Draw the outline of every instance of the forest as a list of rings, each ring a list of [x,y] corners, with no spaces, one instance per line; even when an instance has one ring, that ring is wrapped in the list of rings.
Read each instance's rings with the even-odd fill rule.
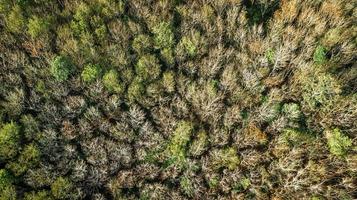
[[[0,200],[190,200],[353,200],[357,197],[357,0],[0,0]]]

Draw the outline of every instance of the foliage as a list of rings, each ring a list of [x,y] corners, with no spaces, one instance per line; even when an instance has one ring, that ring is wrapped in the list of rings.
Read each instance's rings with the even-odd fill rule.
[[[55,199],[64,199],[71,198],[71,197],[73,186],[72,184],[67,178],[59,177],[52,183],[51,188],[51,192]]]
[[[169,155],[169,159],[174,161],[176,163],[181,164],[186,161],[185,160],[187,155],[187,146],[193,133],[194,128],[192,123],[185,121],[181,121],[177,126],[174,132],[173,133],[170,143],[167,148],[167,151]]]
[[[13,179],[9,173],[4,169],[0,169],[0,199],[7,200],[15,200],[16,198],[16,191],[14,186],[12,185]]]
[[[103,77],[103,83],[107,90],[111,92],[118,93],[122,93],[124,89],[124,87],[122,83],[121,83],[119,79],[119,75],[117,71],[113,69],[105,73]]]
[[[168,47],[172,47],[174,43],[174,35],[172,31],[172,24],[168,22],[162,22],[154,26],[152,31],[154,35],[154,41],[155,47],[159,49],[163,49]]]
[[[12,9],[7,17],[6,22],[7,27],[9,30],[9,31],[20,34],[24,29],[26,24],[26,20],[22,10],[20,6],[16,5],[12,8]]]
[[[222,168],[226,168],[230,170],[235,170],[238,166],[240,163],[240,159],[237,154],[237,150],[235,148],[231,147],[227,148],[221,149],[214,151],[213,150],[211,157],[212,157],[212,161],[213,168],[217,170]]]
[[[356,175],[357,85],[356,51],[355,2],[346,0],[226,0],[204,1],[162,0],[156,1],[130,0],[78,0],[74,1],[22,0],[0,0],[0,200],[17,199],[33,200],[56,199],[260,199],[354,199],[357,188],[354,180]]]
[[[62,56],[58,56],[52,61],[51,66],[51,72],[55,79],[60,82],[67,80],[71,74],[73,70],[73,66],[71,62],[67,57]]]
[[[40,158],[40,153],[38,148],[33,144],[28,144],[30,145],[25,146],[23,150],[20,154],[17,160],[18,161],[16,161],[9,163],[8,168],[17,176],[21,175],[28,170],[33,168],[36,167],[39,162]]]
[[[50,25],[50,21],[49,20],[45,18],[41,18],[37,16],[33,16],[29,21],[27,25],[29,35],[33,38],[37,38],[40,36],[49,32]]]
[[[334,128],[336,129],[325,131],[325,135],[327,139],[330,152],[334,155],[339,156],[345,156],[347,152],[351,147],[352,145],[352,141],[349,137],[344,135],[338,128]]]
[[[159,61],[154,55],[144,55],[139,59],[137,64],[136,67],[136,72],[139,77],[140,77],[144,80],[153,80],[159,77],[159,76],[161,72]]]
[[[19,149],[20,135],[19,130],[20,132],[20,128],[16,123],[12,122],[10,123],[4,124],[2,128],[0,130],[0,161],[1,161],[14,158],[18,153]]]
[[[152,46],[152,40],[149,36],[141,34],[140,33],[133,41],[133,42],[132,46],[134,50],[140,54],[142,54],[146,52],[149,52]]]
[[[315,50],[313,57],[314,62],[318,64],[324,64],[322,63],[326,62],[326,50],[323,46],[319,45]]]
[[[27,200],[49,200],[53,199],[50,195],[50,193],[45,190],[44,190],[37,192],[25,193],[24,199]]]
[[[100,66],[96,65],[88,64],[90,65],[86,65],[83,70],[81,74],[82,80],[89,83],[94,81],[97,77],[99,77],[101,70]]]

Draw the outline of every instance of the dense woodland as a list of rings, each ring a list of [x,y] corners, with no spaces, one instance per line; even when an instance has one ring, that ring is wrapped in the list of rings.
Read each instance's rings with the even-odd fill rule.
[[[353,0],[0,0],[0,200],[49,200],[53,199],[134,200],[229,199],[318,200],[332,199],[349,200],[357,199],[357,66],[356,62],[357,28],[357,2]]]

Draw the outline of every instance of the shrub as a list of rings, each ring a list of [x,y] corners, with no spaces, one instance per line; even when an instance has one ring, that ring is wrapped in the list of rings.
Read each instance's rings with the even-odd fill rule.
[[[326,49],[321,45],[319,45],[315,50],[313,57],[314,62],[318,64],[322,64],[325,63],[326,59]]]
[[[115,70],[113,69],[104,74],[103,79],[103,83],[107,90],[109,90],[111,92],[118,93],[122,93],[124,91],[124,87],[121,83],[120,85],[118,72]]]
[[[98,65],[94,65],[91,64],[87,65],[86,65],[83,70],[81,74],[82,80],[89,83],[94,81],[100,74],[101,69],[100,68]]]
[[[350,148],[352,145],[352,141],[349,137],[344,135],[338,128],[333,129],[335,130],[329,130],[325,131],[325,135],[327,139],[329,149],[332,154],[340,157],[345,156],[347,152]]]
[[[171,23],[166,22],[162,22],[154,26],[152,31],[154,35],[154,41],[155,47],[159,49],[168,48],[172,47],[174,43],[174,35],[171,29],[172,29],[172,27]]]
[[[36,17],[38,16],[33,16],[29,21],[27,25],[28,31],[28,33],[32,38],[36,38],[43,34],[44,34],[48,33],[50,26],[50,21],[49,23],[48,19],[42,18]]]
[[[19,127],[18,125],[12,122],[11,123],[5,124],[0,130],[0,161],[9,159],[14,158],[17,154],[19,150],[19,142],[20,138]]]
[[[152,80],[157,79],[161,72],[161,68],[159,62],[159,61],[155,56],[151,55],[143,55],[139,60],[136,66],[136,73],[144,80]]]
[[[56,80],[61,82],[67,80],[72,72],[73,71],[73,67],[71,61],[66,57],[62,56],[58,56],[52,61],[51,66],[51,72],[53,76],[54,76]]]

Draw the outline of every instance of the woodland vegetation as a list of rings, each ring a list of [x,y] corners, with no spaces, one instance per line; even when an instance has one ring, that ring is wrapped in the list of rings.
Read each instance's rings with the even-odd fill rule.
[[[0,0],[0,200],[39,200],[60,199],[127,200],[236,199],[272,199],[277,200],[294,199],[323,200],[327,199],[350,200],[357,198],[357,66],[356,62],[357,28],[357,2],[353,0]]]

